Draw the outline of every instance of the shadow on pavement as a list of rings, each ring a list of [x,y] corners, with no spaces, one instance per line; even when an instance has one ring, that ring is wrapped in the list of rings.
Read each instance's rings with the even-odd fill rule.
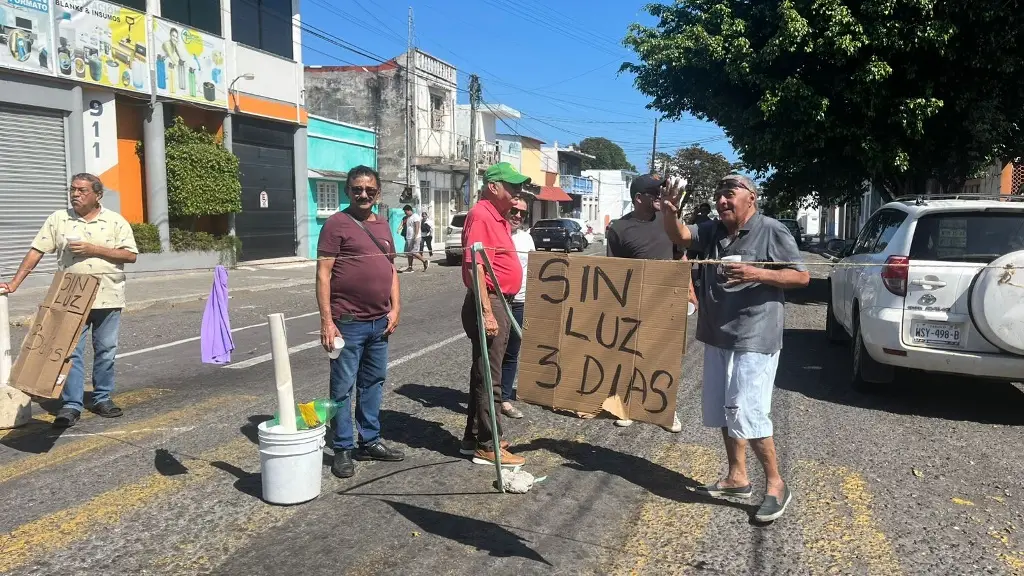
[[[465,414],[469,396],[469,392],[443,386],[431,386],[412,383],[400,386],[395,392],[412,400],[427,408],[442,407],[459,414]]]
[[[47,453],[53,448],[57,441],[67,429],[58,429],[52,428],[51,423],[38,420],[33,420],[22,427],[8,431],[2,440],[0,440],[0,445],[22,453],[39,454]]]
[[[262,500],[262,477],[261,473],[249,473],[242,469],[229,463],[221,461],[214,461],[209,465],[228,473],[235,477],[234,488],[246,495]]]
[[[240,428],[240,432],[255,445],[259,445],[258,431],[258,427],[261,423],[272,420],[274,416],[268,415],[255,415],[247,417],[249,422]]]
[[[518,557],[552,566],[545,558],[528,546],[525,539],[505,528],[493,523],[424,508],[390,500],[382,500],[397,512],[425,532],[487,552],[491,557],[502,558]]]
[[[174,476],[186,474],[190,471],[183,463],[168,450],[163,448],[160,448],[155,451],[154,460],[154,466],[158,473],[164,476]]]
[[[571,462],[562,465],[572,469],[587,472],[602,472],[619,477],[657,496],[679,502],[715,505],[739,509],[752,515],[758,507],[703,495],[692,491],[700,484],[693,479],[643,458],[585,442],[545,439],[536,439],[527,444],[517,447],[515,452],[521,454],[542,449],[555,454]]]
[[[810,305],[824,305],[828,303],[829,295],[828,280],[824,278],[811,278],[808,287],[786,291],[785,298],[787,304]]]
[[[440,423],[423,419],[410,414],[389,410],[381,410],[379,416],[381,427],[381,436],[386,440],[400,443],[412,448],[420,448],[430,450],[442,455],[455,458],[460,457],[459,450],[459,443],[462,435],[456,436],[444,428]]]
[[[814,399],[837,404],[904,415],[910,415],[987,424],[1024,425],[1024,394],[1012,385],[970,378],[937,374],[897,372],[896,379],[887,390],[872,394],[865,394],[854,391],[850,386],[851,372],[851,354],[848,345],[829,345],[822,330],[785,330],[782,352],[776,380],[777,387],[799,393]]]

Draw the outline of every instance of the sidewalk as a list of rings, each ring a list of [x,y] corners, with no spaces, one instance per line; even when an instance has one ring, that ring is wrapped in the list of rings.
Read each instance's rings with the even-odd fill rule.
[[[126,290],[127,303],[125,311],[130,313],[158,304],[171,304],[208,299],[213,281],[213,270],[206,271],[168,275],[128,274]],[[261,264],[243,263],[237,268],[228,271],[229,292],[249,291],[255,292],[315,284],[315,262],[307,260]],[[51,278],[47,278],[46,285],[25,286],[9,296],[10,322],[12,326],[21,326],[31,321],[47,292]]]

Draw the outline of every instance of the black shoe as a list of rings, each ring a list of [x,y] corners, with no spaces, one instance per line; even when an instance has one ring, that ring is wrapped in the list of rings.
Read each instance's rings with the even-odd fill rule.
[[[123,411],[110,400],[107,400],[96,404],[92,407],[92,411],[99,416],[106,418],[115,418],[123,415]]]
[[[396,462],[404,460],[404,453],[400,450],[389,448],[381,442],[360,448],[353,458],[360,461],[383,461]]]
[[[349,478],[355,475],[355,466],[352,457],[354,450],[339,450],[335,452],[334,459],[331,470],[334,475],[339,478]]]
[[[70,408],[61,408],[58,412],[52,424],[52,427],[61,429],[73,427],[80,418],[81,413],[78,410]]]

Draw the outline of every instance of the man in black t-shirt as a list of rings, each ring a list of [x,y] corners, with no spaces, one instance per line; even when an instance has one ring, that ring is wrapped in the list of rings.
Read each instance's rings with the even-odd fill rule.
[[[665,232],[659,199],[661,195],[664,179],[657,175],[644,175],[633,180],[630,189],[633,210],[611,223],[606,232],[607,255],[612,257],[638,259],[669,260],[685,259],[684,251],[675,245]],[[695,291],[691,280],[689,284],[689,298],[696,308]],[[672,427],[667,429],[673,432],[681,432],[681,425],[677,416]],[[628,426],[632,424],[632,420],[616,420],[616,426]]]

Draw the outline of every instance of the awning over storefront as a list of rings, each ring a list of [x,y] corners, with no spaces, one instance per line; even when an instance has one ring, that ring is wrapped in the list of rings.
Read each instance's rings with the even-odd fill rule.
[[[541,186],[540,192],[537,196],[537,200],[545,201],[564,202],[571,202],[572,199],[565,191],[558,187]]]

